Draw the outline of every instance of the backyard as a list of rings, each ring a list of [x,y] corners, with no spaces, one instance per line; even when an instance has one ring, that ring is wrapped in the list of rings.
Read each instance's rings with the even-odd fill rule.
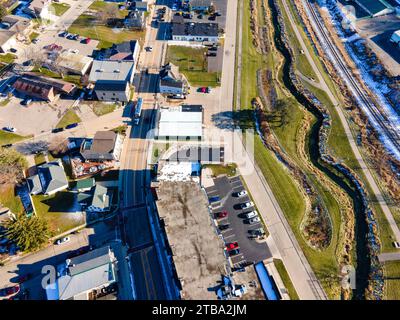
[[[207,60],[206,53],[207,49],[203,48],[194,48],[179,46],[168,46],[166,61],[170,62],[179,67],[179,71],[183,73],[191,85],[198,86],[206,86],[215,87],[220,85],[220,73],[216,72],[208,72],[207,65]]]

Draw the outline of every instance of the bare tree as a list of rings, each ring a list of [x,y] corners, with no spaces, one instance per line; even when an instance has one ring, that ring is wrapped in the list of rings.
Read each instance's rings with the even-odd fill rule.
[[[30,46],[31,47],[26,48],[23,53],[24,57],[27,61],[30,61],[32,66],[40,71],[41,71],[41,69],[46,60],[45,56],[41,50],[36,50]]]

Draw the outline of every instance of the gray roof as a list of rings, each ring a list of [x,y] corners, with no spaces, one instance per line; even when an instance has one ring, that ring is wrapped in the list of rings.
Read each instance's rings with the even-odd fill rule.
[[[31,194],[38,194],[42,192],[42,186],[40,182],[39,176],[37,174],[28,178],[27,180],[29,188]]]
[[[103,60],[94,60],[93,63],[89,78],[89,82],[95,82],[99,80],[116,81],[129,81],[134,68],[134,63],[131,61],[125,61]]]
[[[208,36],[217,37],[219,33],[218,32],[218,23],[196,23],[190,22],[182,24],[180,23],[173,23],[172,26],[172,35],[175,36],[201,36],[206,37]]]
[[[115,260],[111,254],[112,252],[109,246],[101,247],[85,254],[71,259],[57,268],[61,275],[57,280],[56,286],[49,285],[46,289],[48,299],[56,299],[63,300],[70,299],[77,295],[99,287],[116,281],[116,276],[114,266],[113,264]]]
[[[109,208],[110,204],[110,199],[109,190],[105,187],[98,184],[97,184],[95,188],[91,205],[97,208],[105,209]]]
[[[134,1],[134,8],[138,10],[142,10],[147,11],[148,5],[149,4],[145,1]]]
[[[81,147],[81,155],[87,160],[113,160],[114,158],[113,153],[118,135],[112,131],[97,131],[92,141],[91,139],[85,140]]]
[[[214,3],[210,0],[190,0],[189,4],[193,7],[209,7]]]
[[[128,84],[129,83],[125,81],[123,82],[117,81],[119,82],[107,81],[100,80],[96,82],[94,89],[96,91],[120,91],[125,92]]]
[[[59,162],[49,162],[38,167],[38,175],[42,186],[43,192],[46,194],[63,187],[66,188],[68,187],[68,181],[66,175],[62,166]]]

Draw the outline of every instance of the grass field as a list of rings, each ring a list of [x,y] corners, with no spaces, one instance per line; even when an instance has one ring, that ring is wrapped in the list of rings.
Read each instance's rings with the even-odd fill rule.
[[[14,62],[14,61],[17,57],[17,56],[11,53],[8,53],[4,54],[0,54],[0,62],[3,62],[7,64]]]
[[[22,213],[24,209],[21,201],[19,197],[15,194],[14,185],[15,184],[7,184],[0,187],[0,205],[8,208],[14,213]]]
[[[0,130],[0,146],[2,145],[15,143],[23,140],[29,138],[29,136],[22,136],[14,133],[6,132],[2,130]]]
[[[98,116],[100,116],[113,112],[116,108],[115,104],[110,104],[99,102],[95,102],[94,104],[93,102],[92,108],[93,112]]]
[[[56,126],[56,128],[63,128],[70,124],[75,123],[80,123],[81,121],[81,120],[74,110],[70,109],[62,116],[62,117]]]
[[[384,265],[385,283],[385,299],[388,300],[400,300],[400,261],[389,261],[391,262],[386,262]]]
[[[207,58],[205,55],[207,50],[204,48],[199,49],[195,48],[179,46],[168,46],[167,55],[166,60],[170,62],[179,67],[179,71],[183,73],[186,77],[190,84],[196,86],[208,86],[212,87],[219,86],[220,77],[220,73],[216,72],[211,72],[211,73],[207,71]]]
[[[34,160],[36,165],[40,165],[44,163],[46,163],[46,157],[43,153],[39,153],[34,156]]]
[[[298,294],[297,293],[290,278],[282,261],[283,260],[278,259],[274,259],[273,262],[284,284],[288,294],[291,300],[299,300]]]
[[[54,14],[57,16],[62,16],[70,7],[71,6],[65,3],[56,3],[54,2],[49,5],[49,11],[52,12],[53,12],[54,9]]]
[[[203,168],[207,168],[211,169],[213,176],[224,175],[226,175],[230,177],[235,175],[237,173],[236,168],[237,170],[237,165],[235,164],[222,165],[210,164],[206,164],[208,165],[204,165]]]
[[[84,37],[88,37],[99,41],[98,49],[110,47],[113,43],[120,43],[131,40],[138,40],[142,43],[144,41],[145,33],[144,31],[135,31],[118,28],[114,29],[105,25],[105,24],[99,22],[96,16],[85,14],[81,14],[69,28],[67,32],[78,34]],[[96,1],[88,8],[99,12],[99,15],[105,12],[113,11],[112,7],[116,7],[115,14],[116,12],[116,18],[123,18],[127,14],[127,10],[118,10],[118,3],[110,3],[102,1]]]

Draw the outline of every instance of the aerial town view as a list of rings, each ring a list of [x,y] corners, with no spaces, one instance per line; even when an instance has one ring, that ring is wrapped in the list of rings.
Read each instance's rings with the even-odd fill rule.
[[[288,300],[400,300],[400,0],[0,0],[0,300],[150,300],[160,307],[153,312],[164,313],[157,301],[205,300],[219,306],[222,301],[245,306],[245,301]]]

